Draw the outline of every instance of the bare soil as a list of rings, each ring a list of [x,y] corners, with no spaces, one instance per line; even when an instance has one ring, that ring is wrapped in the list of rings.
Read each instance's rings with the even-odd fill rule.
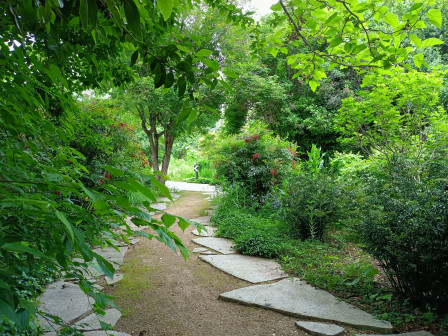
[[[209,336],[289,336],[305,335],[295,328],[296,318],[287,316],[271,311],[218,300],[219,294],[235,289],[252,285],[247,282],[236,278],[223,272],[200,260],[197,255],[192,254],[186,261],[166,246],[154,239],[150,240],[143,239],[128,251],[121,269],[124,274],[124,279],[116,284],[105,289],[106,293],[114,297],[116,305],[123,309],[123,316],[116,326],[116,330],[139,336],[160,335]],[[190,219],[200,217],[203,210],[210,207],[203,194],[198,192],[185,192],[182,197],[170,206],[166,211]],[[191,232],[194,228],[187,228],[184,234],[180,228],[171,227],[191,251],[198,246],[190,241],[195,237]]]

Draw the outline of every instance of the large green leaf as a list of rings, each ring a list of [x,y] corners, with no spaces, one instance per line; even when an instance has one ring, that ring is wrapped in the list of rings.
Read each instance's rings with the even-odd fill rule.
[[[165,21],[166,21],[170,18],[173,8],[173,0],[157,0],[158,5],[159,9],[163,16]]]
[[[153,177],[151,177],[152,182],[163,195],[172,201],[173,201],[172,197],[171,196],[168,188],[163,184],[159,181]]]
[[[73,227],[64,214],[58,210],[55,210],[55,213],[58,218],[64,225],[66,230],[65,230],[72,241],[74,241],[74,236]]]
[[[386,23],[395,28],[396,27],[400,24],[398,17],[393,13],[391,12],[389,12],[385,14],[384,19]]]
[[[440,29],[441,29],[442,25],[442,15],[440,10],[436,9],[430,9],[426,14],[427,17],[430,22]]]
[[[127,27],[128,27],[130,31],[136,35],[136,37],[140,37],[141,33],[140,14],[138,9],[136,5],[133,0],[125,0],[124,3],[124,9],[127,23]]]

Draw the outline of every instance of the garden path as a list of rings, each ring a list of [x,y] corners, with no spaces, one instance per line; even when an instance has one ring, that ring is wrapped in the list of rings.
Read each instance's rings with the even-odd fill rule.
[[[178,190],[187,189],[181,198],[174,203],[165,198],[158,201],[170,203],[165,211],[206,225],[209,233],[199,232],[192,227],[183,232],[178,228],[173,229],[194,254],[186,261],[155,240],[133,240],[134,245],[122,248],[122,254],[127,252],[116,283],[105,288],[106,293],[115,297],[117,306],[123,309],[123,316],[117,311],[109,309],[106,321],[116,326],[117,336],[138,335],[186,335],[222,336],[262,335],[273,336],[306,335],[304,330],[313,335],[313,328],[339,330],[332,335],[340,334],[341,329],[334,325],[312,325],[307,331],[305,323],[296,325],[297,317],[308,320],[332,322],[345,326],[345,332],[352,332],[363,328],[388,334],[393,330],[389,322],[377,320],[370,315],[354,307],[339,301],[329,293],[315,289],[298,279],[287,279],[276,262],[266,259],[239,255],[232,247],[232,241],[213,237],[214,228],[210,223],[211,208],[209,201],[216,191],[210,186],[169,183],[170,187]],[[77,321],[87,316],[83,322],[96,324],[89,330],[97,330],[99,325],[98,319],[84,312],[72,321]],[[103,251],[104,256],[122,262],[124,256],[108,255],[109,251]],[[74,287],[58,284],[56,290]],[[200,192],[191,190],[200,187]],[[91,332],[91,336],[101,335]]]

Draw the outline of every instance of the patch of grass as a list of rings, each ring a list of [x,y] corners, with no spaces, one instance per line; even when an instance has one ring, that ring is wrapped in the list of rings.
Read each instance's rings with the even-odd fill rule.
[[[126,311],[132,311],[133,305],[141,300],[141,293],[146,290],[154,288],[150,280],[157,272],[161,268],[158,266],[148,266],[141,263],[143,255],[135,254],[122,265],[120,269],[124,276],[122,280],[115,285],[114,296],[117,300],[125,302],[125,304],[121,307]]]

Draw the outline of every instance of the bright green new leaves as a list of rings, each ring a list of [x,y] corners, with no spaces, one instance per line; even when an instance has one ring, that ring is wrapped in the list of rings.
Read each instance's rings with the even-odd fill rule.
[[[396,27],[400,24],[400,22],[398,18],[394,13],[390,12],[387,12],[384,17],[384,21],[391,26],[395,28]]]
[[[431,133],[435,132],[440,124],[446,123],[446,117],[438,102],[438,93],[442,85],[442,74],[430,74],[413,71],[405,72],[397,67],[387,71],[383,70],[366,75],[363,80],[363,86],[368,89],[358,92],[360,98],[350,97],[343,100],[343,104],[335,119],[336,124],[344,137],[344,142],[355,146],[367,153],[379,156],[387,166],[394,154],[409,154],[411,166],[415,168],[415,173],[419,174],[425,162],[425,155],[431,155],[430,148],[433,142],[440,140],[431,138]],[[421,61],[417,60],[416,65]]]
[[[414,63],[417,68],[420,68],[422,64],[424,59],[424,55],[420,53],[415,55],[414,54],[413,59]]]
[[[430,9],[426,14],[427,17],[429,21],[430,22],[440,29],[442,25],[442,15],[440,10],[436,9]]]
[[[416,54],[413,48],[406,47],[409,38],[416,48],[432,47],[444,43],[440,39],[432,38],[422,41],[415,32],[426,27],[425,23],[422,19],[425,15],[429,22],[441,29],[442,15],[439,9],[429,7],[435,4],[431,1],[422,1],[418,0],[402,3],[400,13],[395,6],[388,6],[383,0],[353,1],[327,1],[329,2],[299,0],[289,1],[281,0],[272,7],[273,11],[271,23],[275,32],[267,37],[268,43],[259,37],[261,50],[277,58],[280,51],[284,52],[285,47],[288,51],[288,65],[297,73],[308,82],[313,91],[316,89],[319,79],[312,75],[317,71],[327,71],[333,67],[348,68],[359,70],[378,68],[388,69],[394,66],[402,66],[406,64],[409,58]],[[414,61],[421,65],[420,56],[415,56]],[[300,53],[291,54],[291,50],[300,50]]]
[[[163,16],[165,21],[166,21],[170,18],[173,8],[173,0],[157,0],[157,2],[159,9],[161,12]]]

